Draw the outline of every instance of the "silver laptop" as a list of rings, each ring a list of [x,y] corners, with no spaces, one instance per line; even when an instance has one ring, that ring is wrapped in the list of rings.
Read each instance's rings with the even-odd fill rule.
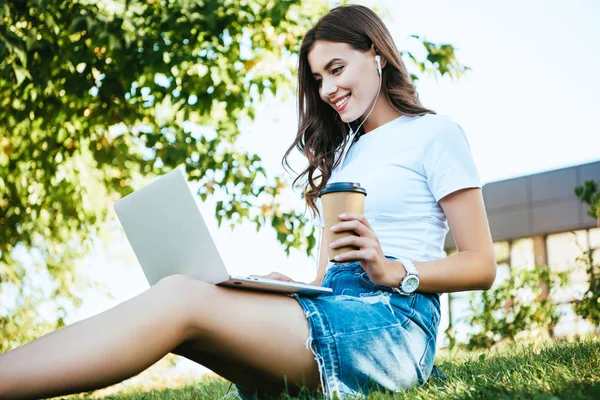
[[[283,293],[295,293],[311,296],[332,292],[332,288],[260,278],[230,275],[227,270],[196,203],[182,169],[178,167],[115,203],[114,207],[121,224],[150,285],[157,283],[161,278],[175,274],[183,274],[212,284],[256,290]]]

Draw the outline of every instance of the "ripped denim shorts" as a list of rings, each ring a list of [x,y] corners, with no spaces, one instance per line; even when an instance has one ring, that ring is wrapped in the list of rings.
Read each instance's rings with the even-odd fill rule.
[[[310,335],[306,346],[315,354],[321,377],[321,389],[326,399],[334,399],[334,392],[341,400],[347,396],[362,397],[373,391],[403,391],[427,381],[432,370],[436,347],[436,340],[440,314],[439,295],[418,293],[411,296],[405,296],[394,292],[391,288],[374,284],[358,262],[342,264],[332,264],[327,270],[320,286],[333,288],[333,292],[315,297],[294,296],[302,307],[309,323]],[[255,398],[248,392],[238,387],[238,394],[243,400]],[[388,255],[387,259],[396,259]]]

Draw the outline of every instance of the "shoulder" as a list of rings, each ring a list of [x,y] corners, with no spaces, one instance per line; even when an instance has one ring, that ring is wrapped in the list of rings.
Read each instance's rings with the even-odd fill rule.
[[[411,123],[415,128],[410,130],[417,136],[422,145],[425,149],[430,150],[433,148],[437,148],[449,150],[459,147],[470,147],[467,136],[461,126],[448,116],[436,114],[428,114],[420,117],[416,117]]]
[[[457,123],[447,115],[433,114],[424,114],[426,115],[415,117],[407,117],[411,119],[410,124],[411,128],[420,130],[422,135],[428,138],[432,139],[440,135],[456,133],[464,134],[464,132],[458,123]]]

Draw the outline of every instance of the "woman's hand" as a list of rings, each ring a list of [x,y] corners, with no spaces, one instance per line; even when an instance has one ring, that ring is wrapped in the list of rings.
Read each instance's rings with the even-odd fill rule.
[[[287,282],[291,282],[302,283],[304,282],[297,282],[290,278],[285,275],[278,272],[272,272],[267,275],[250,275],[250,277],[255,277],[268,279],[282,281]]]
[[[346,213],[339,216],[342,221],[336,224],[331,228],[333,232],[352,231],[356,232],[360,236],[351,236],[340,239],[330,244],[330,248],[337,248],[347,246],[353,246],[359,249],[342,253],[334,258],[336,262],[359,261],[359,263],[366,272],[373,283],[381,285],[397,287],[399,283],[405,274],[405,271],[400,262],[394,262],[385,257],[382,250],[377,236],[364,215],[360,213]]]

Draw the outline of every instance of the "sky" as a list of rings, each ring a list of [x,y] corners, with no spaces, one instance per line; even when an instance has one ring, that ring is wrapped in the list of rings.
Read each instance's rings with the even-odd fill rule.
[[[544,0],[485,2],[471,0],[431,1],[384,0],[358,2],[367,5],[381,5],[388,8],[390,15],[385,21],[400,50],[417,50],[416,41],[407,37],[414,33],[434,42],[452,43],[456,48],[459,61],[472,69],[460,80],[423,78],[416,84],[422,103],[440,114],[448,115],[462,126],[466,133],[483,183],[491,182],[600,160],[600,99],[600,79],[596,73],[600,62],[600,2],[593,0],[560,1]],[[287,258],[271,229],[263,229],[258,234],[252,225],[237,226],[233,232],[227,226],[219,229],[213,216],[214,200],[199,205],[230,272],[236,274],[265,274],[276,270],[300,281],[310,282],[316,275],[316,260],[296,250]],[[112,222],[116,234],[107,251],[99,247],[82,262],[90,277],[106,283],[115,299],[89,294],[74,320],[85,318],[107,309],[147,289],[148,285],[117,221]],[[280,160],[295,136],[297,121],[294,98],[284,103],[271,100],[259,105],[255,122],[246,126],[238,145],[261,156],[265,167],[272,173],[284,173]],[[284,197],[291,207],[304,211],[299,192],[290,191]],[[297,153],[292,159],[292,165],[303,166],[303,159]]]

